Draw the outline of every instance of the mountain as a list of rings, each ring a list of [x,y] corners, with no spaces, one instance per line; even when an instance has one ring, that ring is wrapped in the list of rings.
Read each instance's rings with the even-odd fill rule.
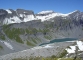
[[[37,20],[41,19],[39,20],[44,21],[52,19],[56,17],[62,17],[64,19],[70,19],[75,20],[73,19],[79,20],[83,19],[83,18],[82,15],[83,17],[83,12],[81,12],[77,10],[67,14],[58,13],[51,10],[46,11],[42,11],[36,14],[34,14],[34,12],[30,10],[19,9],[15,10],[10,9],[4,10],[5,9],[0,9],[0,20],[1,24],[7,24],[18,23],[25,22],[33,20]]]
[[[0,19],[3,24],[7,24],[16,23],[25,22],[29,20],[33,20],[35,16],[34,17],[34,12],[29,10],[17,9],[16,11],[11,9],[6,10],[0,9]],[[3,16],[3,17],[2,18],[2,16]]]
[[[52,40],[56,39],[69,38],[74,38],[79,39],[83,38],[83,12],[78,11],[78,10],[65,14],[60,13],[52,11],[53,10],[43,11],[42,11],[36,14],[32,11],[31,10],[17,9],[16,10],[10,9],[4,10],[6,9],[0,9],[0,55],[4,55],[10,53],[21,51],[26,49],[30,49],[30,48],[38,46],[42,44],[48,43]],[[68,45],[72,45],[71,42],[67,45],[67,43],[65,43],[66,47],[64,47],[65,49]],[[64,44],[60,45],[60,46],[64,46],[62,45]]]

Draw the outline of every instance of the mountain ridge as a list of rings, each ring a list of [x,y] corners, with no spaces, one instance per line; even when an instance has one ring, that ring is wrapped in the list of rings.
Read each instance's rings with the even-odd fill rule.
[[[67,14],[58,13],[51,10],[49,11],[42,11],[36,14],[34,14],[34,12],[30,10],[18,9],[14,10],[10,9],[4,10],[5,9],[0,9],[0,16],[4,16],[0,18],[1,25],[2,24],[9,24],[16,23],[27,22],[33,20],[39,20],[44,21],[49,20],[56,17],[62,17],[66,19],[66,17],[69,17],[75,13],[75,14],[78,13],[76,14],[81,15],[81,12],[77,10],[74,11]],[[44,13],[44,14],[43,15],[43,13]]]

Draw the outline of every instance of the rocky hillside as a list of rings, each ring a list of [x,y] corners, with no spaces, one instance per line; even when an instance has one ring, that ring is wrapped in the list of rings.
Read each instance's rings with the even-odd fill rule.
[[[20,59],[18,60],[25,59],[23,60],[27,59],[28,60],[30,58],[34,59],[39,57],[40,58],[37,60],[41,60],[40,59],[42,60],[44,58],[46,58],[46,57],[50,59],[51,60],[51,58],[59,58],[61,59],[62,57],[65,58],[70,58],[68,57],[73,58],[70,60],[73,60],[75,56],[75,55],[77,52],[77,57],[78,55],[77,60],[81,60],[79,59],[78,58],[82,58],[83,59],[82,57],[83,53],[83,46],[82,48],[83,44],[82,46],[83,42],[83,39],[80,40],[71,42],[72,41],[68,42],[62,42],[56,43],[45,45],[39,46],[29,49],[21,51],[14,53],[7,54],[2,56],[0,56],[0,60],[5,60],[9,59],[7,60],[18,59],[16,60]],[[76,47],[77,45],[78,51],[75,53],[76,49],[77,51]],[[60,59],[56,59],[58,60]],[[53,59],[53,60],[54,60],[55,59]],[[63,60],[64,60],[64,59],[63,58]],[[41,58],[42,58],[42,59],[41,59]]]
[[[36,14],[34,14],[34,12],[30,10],[19,9],[15,10],[9,9],[8,10],[0,9],[0,47],[4,49],[1,49],[0,48],[1,52],[1,55],[6,54],[12,52],[16,52],[20,50],[24,50],[28,48],[33,48],[31,47],[37,46],[43,43],[49,42],[51,40],[58,38],[82,38],[83,36],[83,12],[77,11],[77,10],[73,12],[66,14],[59,13],[52,11],[43,11]],[[5,49],[8,49],[7,52]],[[4,51],[6,52],[3,52]]]

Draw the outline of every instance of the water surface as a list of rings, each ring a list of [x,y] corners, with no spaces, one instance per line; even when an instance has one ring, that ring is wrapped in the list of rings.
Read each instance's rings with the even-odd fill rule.
[[[52,43],[59,42],[71,41],[77,40],[77,38],[63,38],[61,39],[57,39],[51,40],[51,41],[47,43],[43,43],[39,45],[39,46]]]

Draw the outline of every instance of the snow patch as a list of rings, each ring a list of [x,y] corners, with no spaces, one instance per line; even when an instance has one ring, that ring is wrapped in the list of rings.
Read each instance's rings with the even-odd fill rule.
[[[31,48],[31,50],[40,49],[44,47],[38,46],[36,47]]]
[[[77,42],[75,41],[65,41],[68,42]]]
[[[5,18],[3,22],[3,24],[7,24],[18,23],[25,22],[33,20],[34,20],[38,19],[33,16],[35,15],[27,15],[23,14],[25,15],[21,14],[18,16],[23,17],[25,18],[22,20],[20,20],[20,18],[16,16],[11,17],[9,18]]]
[[[48,20],[55,17],[59,16],[64,17],[68,16],[68,14],[56,13],[53,13],[49,14],[45,16],[36,16],[37,19],[41,19],[43,21]]]
[[[83,42],[81,41],[77,41],[77,45],[81,52],[82,50],[83,52]]]
[[[74,13],[78,11],[79,10],[75,10],[75,11],[68,13],[68,15]]]
[[[65,51],[66,49],[68,53],[75,53],[76,47],[76,46],[80,49],[77,51],[83,51],[83,42],[81,41],[73,41],[77,43],[77,45],[72,46],[68,46],[71,48],[66,48]]]
[[[24,22],[31,21],[31,20],[35,20],[34,15],[24,15]]]
[[[75,51],[76,47],[74,46],[69,46],[71,47],[66,49],[68,53],[75,53]]]
[[[28,12],[23,12],[26,13]]]
[[[23,17],[23,14],[20,14],[20,17]]]
[[[52,48],[54,46],[47,45],[45,46],[43,47],[45,48]]]
[[[75,12],[77,12],[77,10],[66,14],[60,13],[56,13],[51,10],[49,11],[44,11],[37,13],[40,14],[45,14],[50,13],[48,15],[42,16],[36,16],[37,18],[42,20],[43,21],[53,18],[59,16],[64,17],[65,20],[67,18],[65,17]]]
[[[37,14],[42,14],[53,13],[53,11],[51,10],[47,11],[42,11]]]
[[[11,44],[7,42],[4,42],[5,45],[9,48],[13,50],[14,50]]]
[[[12,12],[11,11],[7,9],[6,11],[11,14]]]
[[[3,22],[3,24],[9,24],[14,23],[18,23],[23,22],[16,16],[12,16],[14,17],[6,18],[5,19]]]
[[[31,50],[39,49],[48,48],[52,48],[54,46],[46,45],[44,46],[38,46],[30,49],[33,49]]]
[[[11,44],[7,42],[4,41],[0,41],[5,44],[9,49],[14,50]]]

